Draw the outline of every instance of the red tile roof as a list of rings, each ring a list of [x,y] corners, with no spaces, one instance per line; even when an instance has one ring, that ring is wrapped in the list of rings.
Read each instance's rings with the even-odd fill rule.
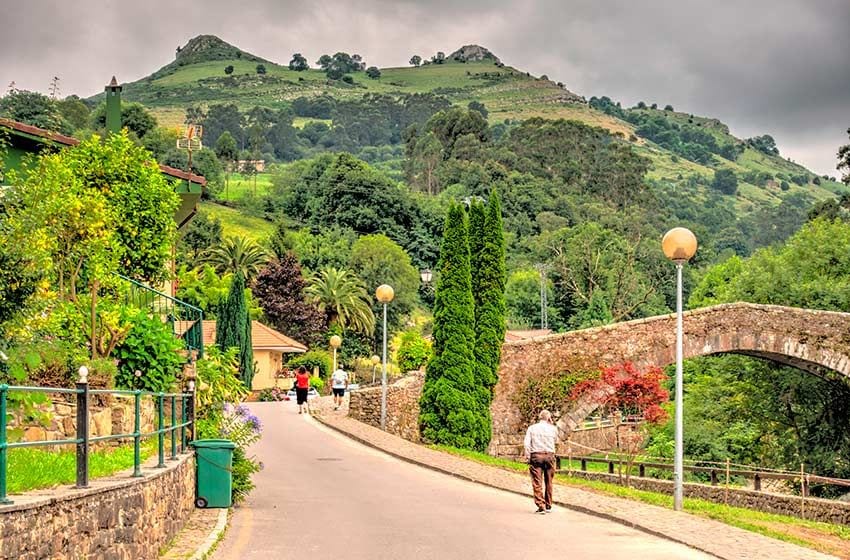
[[[80,141],[76,138],[49,131],[41,128],[5,118],[0,118],[0,125],[21,132],[49,140],[63,145],[72,146],[78,145]],[[199,184],[204,187],[207,183],[204,177],[175,168],[160,164],[159,167],[162,173],[166,175]]]
[[[272,350],[287,353],[299,353],[306,352],[307,346],[257,321],[252,321],[252,349],[257,350]],[[202,325],[203,331],[203,342],[205,346],[215,344],[216,330],[216,321],[210,320],[204,320]],[[175,326],[175,331],[182,334],[193,324],[188,321],[178,321]]]

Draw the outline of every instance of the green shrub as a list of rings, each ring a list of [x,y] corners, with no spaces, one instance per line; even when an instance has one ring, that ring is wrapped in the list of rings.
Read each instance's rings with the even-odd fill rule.
[[[293,369],[303,366],[312,374],[314,367],[319,367],[319,376],[324,379],[330,375],[332,364],[331,356],[328,352],[320,350],[312,350],[291,359],[288,363],[289,367]]]
[[[313,376],[311,376],[309,380],[310,387],[314,388],[321,393],[324,389],[325,385],[325,381],[321,378]]]
[[[158,316],[150,316],[145,312],[141,312],[132,319],[133,326],[122,344],[115,349],[114,356],[120,361],[116,378],[116,387],[123,389],[138,389],[156,392],[168,392],[176,384],[186,358],[181,352],[184,344],[175,336],[171,325],[162,321]]]
[[[416,370],[427,364],[433,354],[432,343],[427,340],[416,330],[408,330],[403,332],[397,353],[397,361],[399,368],[402,372],[406,372]]]
[[[234,503],[240,503],[248,496],[255,486],[251,478],[253,474],[259,472],[262,467],[261,463],[247,457],[245,450],[241,447],[234,448],[232,470],[232,499]]]
[[[261,402],[272,402],[281,401],[285,400],[285,398],[287,391],[277,387],[272,388],[268,388],[261,390],[258,396],[258,400]]]

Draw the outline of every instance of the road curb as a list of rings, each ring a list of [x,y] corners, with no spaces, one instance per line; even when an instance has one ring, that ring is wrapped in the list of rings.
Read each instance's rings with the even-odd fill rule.
[[[325,426],[353,440],[398,459],[427,469],[488,487],[527,497],[533,497],[532,492],[519,491],[450,470],[416,460],[403,454],[394,452],[349,432],[338,426],[326,421],[320,415],[312,415],[313,419]],[[570,510],[608,520],[665,540],[678,543],[716,558],[720,558],[724,560],[739,560],[738,555],[728,556],[721,556],[698,545],[642,525],[632,520],[601,511],[561,501],[555,500],[555,504]]]
[[[216,525],[201,545],[188,560],[205,560],[213,550],[223,536],[227,526],[229,509],[220,509]]]

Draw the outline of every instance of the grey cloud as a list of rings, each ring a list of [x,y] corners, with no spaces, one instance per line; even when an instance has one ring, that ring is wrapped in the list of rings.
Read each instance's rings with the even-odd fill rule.
[[[0,38],[0,88],[14,79],[20,87],[45,91],[53,74],[62,77],[62,92],[89,95],[100,90],[113,73],[123,82],[138,79],[173,59],[175,46],[200,33],[211,33],[254,53],[285,64],[295,50],[304,53],[312,63],[321,53],[342,50],[362,53],[368,62],[382,66],[405,65],[411,54],[428,55],[474,42],[488,47],[507,63],[564,82],[571,90],[584,95],[607,95],[629,105],[641,100],[675,105],[676,109],[721,118],[740,136],[773,133],[783,152],[820,173],[835,174],[835,150],[848,139],[845,130],[850,124],[850,3],[845,0],[677,0],[636,1],[632,0],[464,0],[365,0],[361,2],[270,0],[236,3],[224,0],[184,3],[156,0],[137,3],[87,0],[72,2],[31,0],[3,10],[4,32]]]

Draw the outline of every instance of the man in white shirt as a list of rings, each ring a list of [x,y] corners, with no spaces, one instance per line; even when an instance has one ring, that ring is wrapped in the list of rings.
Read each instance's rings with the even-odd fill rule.
[[[558,437],[558,428],[552,424],[552,414],[547,410],[542,410],[538,415],[539,422],[528,427],[524,441],[524,448],[525,456],[529,463],[529,472],[531,476],[534,495],[534,501],[538,508],[535,513],[547,513],[551,511],[552,503],[552,487],[554,474],[556,467],[555,448]]]
[[[346,389],[348,385],[348,375],[340,365],[337,370],[334,371],[332,375],[332,388],[335,407],[334,410],[338,410],[342,403]]]

